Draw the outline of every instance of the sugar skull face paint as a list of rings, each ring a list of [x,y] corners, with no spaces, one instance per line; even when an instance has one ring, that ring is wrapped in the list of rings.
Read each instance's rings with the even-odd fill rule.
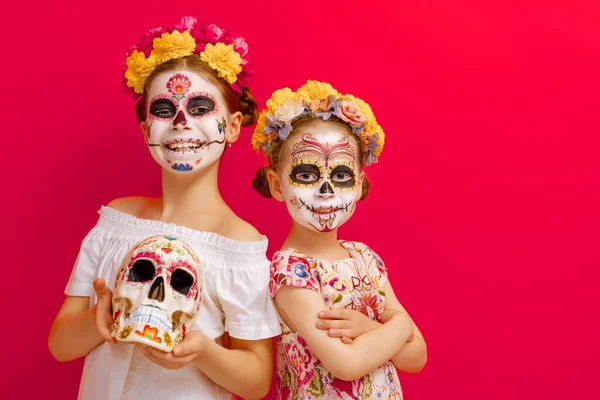
[[[314,133],[304,133],[292,138],[286,149],[287,162],[283,168],[285,174],[282,189],[283,195],[289,212],[294,220],[307,228],[321,232],[328,232],[336,229],[350,218],[356,208],[356,202],[360,196],[360,186],[358,182],[359,150],[356,142],[334,127],[323,125],[320,129],[315,129]]]
[[[152,156],[162,167],[174,172],[188,173],[202,169],[214,163],[221,155],[225,147],[226,119],[228,115],[222,96],[218,88],[194,72],[182,70],[173,72],[169,71],[156,75],[149,88],[146,127],[147,125],[147,140]]]

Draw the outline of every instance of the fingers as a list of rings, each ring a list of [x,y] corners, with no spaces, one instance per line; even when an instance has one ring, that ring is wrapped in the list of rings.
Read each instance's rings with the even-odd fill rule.
[[[183,357],[191,355],[195,355],[201,351],[203,347],[204,340],[204,336],[201,332],[197,331],[191,331],[186,334],[184,339],[182,343],[176,346],[173,351],[173,354],[178,357]]]
[[[112,292],[110,291],[106,285],[106,283],[103,278],[98,278],[94,280],[93,285],[95,291],[98,298],[105,297],[109,295],[112,296]]]
[[[112,317],[108,311],[99,306],[99,304],[96,304],[95,317],[96,326],[97,330],[101,336],[106,342],[111,343],[116,343],[116,339],[113,338],[110,333],[110,328],[113,322]]]
[[[340,319],[342,320],[333,319],[331,320],[321,320],[317,321],[316,326],[317,328],[322,330],[335,329],[348,329],[352,327],[352,325],[351,321]]]
[[[136,344],[136,345],[144,355],[154,363],[163,367],[170,370],[176,370],[181,368],[187,365],[193,361],[197,356],[197,354],[190,355],[181,357],[177,356],[172,353],[168,353],[145,345],[140,344]]]
[[[351,316],[348,310],[344,309],[336,309],[334,310],[326,310],[319,312],[318,317],[322,319],[350,319]]]
[[[336,338],[341,338],[346,337],[352,339],[356,338],[357,334],[350,329],[329,329],[328,332],[328,336]]]
[[[354,340],[346,336],[342,336],[341,339],[342,342],[346,344],[351,344],[353,341]]]
[[[112,293],[106,285],[105,281],[101,278],[97,278],[93,283],[93,285],[97,298],[96,310],[95,311],[96,327],[102,338],[109,343],[116,343],[116,339],[112,338],[110,334],[110,328],[113,322],[113,319],[111,313],[112,297]]]

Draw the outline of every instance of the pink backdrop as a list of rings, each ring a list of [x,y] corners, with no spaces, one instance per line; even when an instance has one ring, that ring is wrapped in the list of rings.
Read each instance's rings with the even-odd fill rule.
[[[591,382],[598,377],[599,339],[598,287],[600,202],[599,127],[600,7],[595,1],[475,1],[297,2],[205,1],[83,2],[70,0],[59,4],[19,2],[11,12],[3,11],[3,116],[4,163],[2,207],[3,254],[9,254],[1,284],[5,303],[1,398],[10,398],[75,398],[83,360],[60,365],[49,354],[46,343],[48,330],[59,306],[81,240],[97,219],[96,209],[116,197],[136,194],[159,195],[159,171],[144,147],[130,99],[118,92],[123,54],[147,28],[177,22],[182,15],[195,15],[247,36],[257,77],[253,91],[262,105],[270,92],[285,85],[296,88],[308,78],[327,80],[342,91],[358,94],[371,104],[389,137],[380,164],[368,169],[373,185],[371,195],[341,232],[343,238],[364,241],[376,249],[387,263],[398,295],[422,329],[429,345],[429,362],[421,375],[401,375],[407,399],[600,399],[600,386]],[[250,181],[262,161],[250,148],[250,129],[224,158],[220,178],[223,195],[237,213],[271,238],[270,253],[282,243],[290,222],[282,205],[252,192]]]

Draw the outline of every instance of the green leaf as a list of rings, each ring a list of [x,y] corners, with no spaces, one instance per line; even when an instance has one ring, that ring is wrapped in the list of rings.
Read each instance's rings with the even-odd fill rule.
[[[343,298],[342,294],[338,293],[337,296],[333,302],[333,304],[340,302]]]
[[[315,373],[312,380],[311,381],[308,389],[306,390],[310,393],[318,397],[323,395],[324,393],[324,388],[323,383],[321,379],[321,377],[318,371],[314,371]]]

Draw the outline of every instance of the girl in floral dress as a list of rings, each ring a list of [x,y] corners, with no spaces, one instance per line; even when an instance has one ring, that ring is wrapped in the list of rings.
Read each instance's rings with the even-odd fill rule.
[[[269,160],[269,165],[259,170],[252,186],[263,195],[284,202],[293,220],[291,230],[281,250],[277,251],[272,260],[270,290],[279,312],[283,333],[277,340],[277,399],[402,399],[402,391],[396,369],[414,373],[419,372],[426,363],[426,347],[422,335],[394,294],[384,263],[370,247],[362,243],[338,240],[337,230],[353,213],[359,200],[365,198],[369,185],[362,168],[377,161],[383,147],[384,135],[369,106],[363,101],[351,95],[342,95],[327,83],[309,81],[295,92],[287,88],[275,91],[260,116],[252,141],[256,150],[263,149]]]

